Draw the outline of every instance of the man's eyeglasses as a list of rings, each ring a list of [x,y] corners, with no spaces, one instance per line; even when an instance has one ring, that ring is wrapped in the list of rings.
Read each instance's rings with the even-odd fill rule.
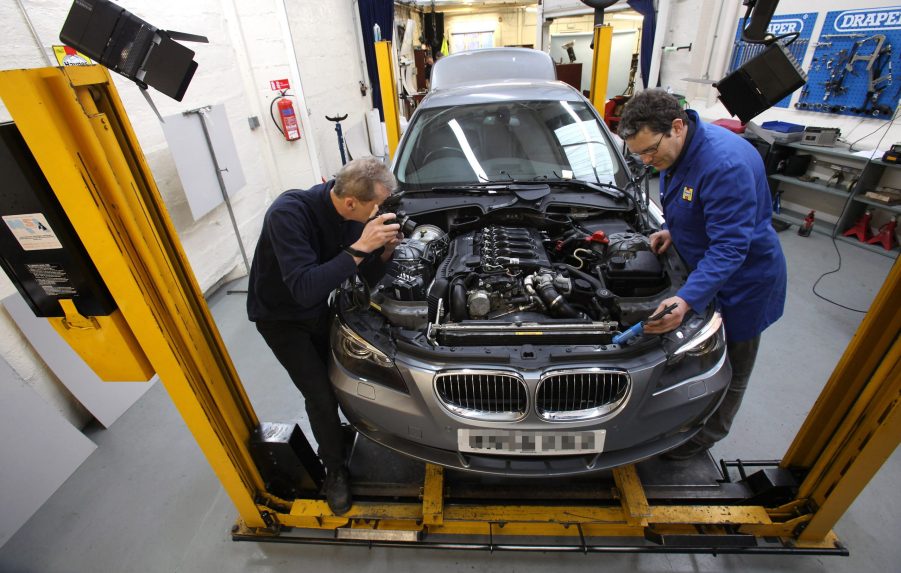
[[[653,156],[657,151],[661,143],[663,138],[668,134],[666,133],[661,133],[661,135],[658,139],[655,144],[637,153],[637,155],[642,156]]]

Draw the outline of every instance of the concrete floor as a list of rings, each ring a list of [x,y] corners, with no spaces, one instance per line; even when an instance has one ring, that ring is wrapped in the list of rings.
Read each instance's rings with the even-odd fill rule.
[[[161,385],[157,384],[108,430],[95,429],[89,435],[100,447],[0,551],[0,572],[215,572],[316,571],[392,572],[428,569],[433,573],[467,570],[545,572],[550,570],[589,571],[801,571],[893,571],[901,560],[901,496],[894,480],[901,477],[901,454],[895,453],[834,529],[852,557],[561,554],[503,553],[290,545],[231,542],[229,532],[237,514]],[[765,333],[751,385],[731,434],[713,449],[714,458],[772,459],[782,457],[863,316],[816,299],[810,288],[819,275],[835,267],[837,260],[831,240],[821,234],[802,239],[792,229],[780,234],[791,271],[786,315]],[[226,295],[225,288],[211,297],[210,306],[260,420],[306,422],[301,398],[244,315],[244,295]],[[842,271],[823,279],[818,291],[848,306],[866,309],[888,273],[893,260],[839,242],[844,261]],[[242,288],[242,280],[228,288]]]

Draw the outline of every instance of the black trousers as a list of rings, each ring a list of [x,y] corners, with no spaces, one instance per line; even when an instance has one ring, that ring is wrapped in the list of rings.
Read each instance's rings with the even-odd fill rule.
[[[734,418],[738,411],[749,382],[758,351],[760,340],[760,334],[752,339],[734,343],[727,341],[727,350],[732,367],[732,376],[730,385],[722,402],[714,413],[709,418],[699,433],[694,436],[690,442],[708,448],[728,434]]]
[[[335,471],[345,463],[346,455],[338,411],[338,403],[328,376],[329,344],[329,334],[328,313],[319,318],[301,321],[257,321],[256,327],[305,399],[305,405],[314,436],[319,446],[319,454],[328,471]]]

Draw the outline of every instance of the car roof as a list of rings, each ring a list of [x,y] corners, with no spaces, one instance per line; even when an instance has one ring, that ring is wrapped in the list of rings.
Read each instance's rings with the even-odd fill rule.
[[[532,101],[545,100],[554,101],[583,99],[580,93],[571,86],[561,81],[508,79],[491,81],[478,81],[432,91],[419,105],[420,109],[440,107],[509,101]]]
[[[443,89],[457,85],[481,81],[493,81],[499,79],[516,79],[555,80],[556,76],[554,63],[548,54],[537,50],[522,48],[491,48],[461,52],[441,58],[436,61],[432,70],[430,84],[432,89]]]

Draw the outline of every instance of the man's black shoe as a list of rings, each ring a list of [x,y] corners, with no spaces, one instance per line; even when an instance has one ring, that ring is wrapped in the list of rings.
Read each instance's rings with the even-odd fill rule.
[[[680,446],[661,455],[663,459],[678,461],[690,459],[705,452],[710,448],[694,443],[691,440]]]
[[[324,486],[328,505],[332,512],[337,515],[342,515],[351,509],[352,503],[352,499],[350,489],[350,479],[346,468],[343,467],[335,471],[329,471],[326,478]]]

